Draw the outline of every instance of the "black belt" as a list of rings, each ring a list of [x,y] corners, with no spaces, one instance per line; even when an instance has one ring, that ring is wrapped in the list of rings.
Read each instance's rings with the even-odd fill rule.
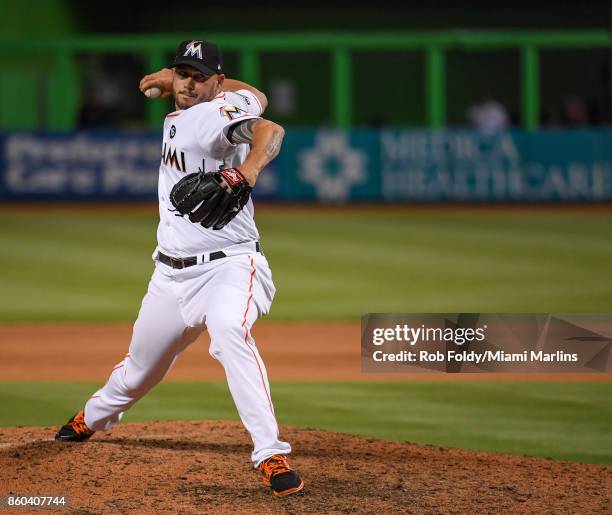
[[[168,256],[159,251],[157,255],[158,260],[166,265],[176,269],[181,269],[196,265],[199,257],[195,256],[180,258]],[[209,254],[209,261],[211,261],[227,257],[227,254],[222,251],[216,251]],[[255,247],[256,252],[261,252],[261,248],[259,242],[256,242]]]

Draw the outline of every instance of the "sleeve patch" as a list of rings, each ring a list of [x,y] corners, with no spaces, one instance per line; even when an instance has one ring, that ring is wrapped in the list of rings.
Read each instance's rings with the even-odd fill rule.
[[[226,105],[219,108],[221,117],[227,117],[230,121],[238,119],[249,115],[247,112],[234,105]]]

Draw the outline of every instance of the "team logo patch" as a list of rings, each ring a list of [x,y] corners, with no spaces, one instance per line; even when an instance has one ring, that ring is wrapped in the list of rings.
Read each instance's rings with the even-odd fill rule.
[[[229,168],[222,171],[221,173],[228,181],[232,186],[242,182],[244,178],[241,173],[237,170],[233,168]]]
[[[176,133],[176,127],[173,125],[172,124],[169,135],[171,139],[174,138],[174,137]]]
[[[188,56],[196,57],[203,60],[202,53],[202,41],[195,41],[195,40],[190,42],[187,46],[185,51],[184,56]]]
[[[236,106],[225,106],[220,108],[221,116],[226,116],[228,119],[233,120],[247,115],[247,112],[243,110]]]

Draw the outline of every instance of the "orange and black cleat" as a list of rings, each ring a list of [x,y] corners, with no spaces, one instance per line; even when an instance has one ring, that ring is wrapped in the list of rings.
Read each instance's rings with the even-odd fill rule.
[[[95,431],[88,428],[84,420],[84,411],[81,410],[70,418],[66,424],[59,429],[55,436],[55,440],[60,441],[78,442],[86,440],[92,436],[95,432]]]
[[[291,469],[288,464],[287,459],[284,455],[274,455],[262,461],[258,468],[262,475],[263,484],[271,488],[275,496],[286,496],[298,492],[303,489],[304,483],[297,472]]]

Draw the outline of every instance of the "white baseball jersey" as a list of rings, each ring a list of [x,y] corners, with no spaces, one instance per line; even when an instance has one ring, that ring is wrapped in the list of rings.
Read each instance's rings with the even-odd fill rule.
[[[207,229],[199,224],[193,223],[186,217],[176,216],[169,198],[173,186],[187,174],[201,171],[212,172],[225,168],[235,167],[239,168],[246,158],[250,147],[246,144],[232,144],[227,137],[227,131],[234,124],[246,119],[257,118],[261,115],[262,109],[255,95],[245,89],[237,92],[222,92],[212,100],[195,105],[185,110],[176,111],[167,115],[164,123],[162,153],[158,188],[160,220],[157,232],[158,245],[154,253],[158,250],[170,256],[183,257],[222,250],[236,244],[258,241],[259,235],[253,218],[254,210],[251,199],[230,223],[220,230]]]

